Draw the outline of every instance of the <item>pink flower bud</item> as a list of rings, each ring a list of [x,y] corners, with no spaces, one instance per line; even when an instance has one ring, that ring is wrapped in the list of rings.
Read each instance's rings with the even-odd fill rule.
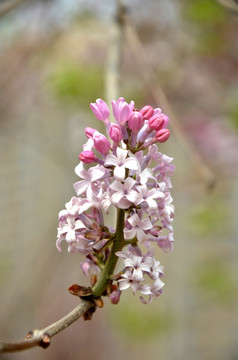
[[[134,101],[131,101],[128,105],[124,98],[120,97],[117,101],[113,100],[112,103],[113,113],[116,120],[120,123],[125,123],[129,118],[134,108]]]
[[[136,111],[132,113],[128,121],[128,125],[131,130],[139,131],[142,128],[143,124],[143,117],[141,113],[141,112]]]
[[[109,109],[106,103],[101,99],[97,99],[96,102],[97,103],[92,103],[91,102],[90,107],[94,113],[97,118],[98,119],[104,121],[108,119],[109,115],[110,114]]]
[[[109,135],[111,139],[117,143],[121,141],[123,137],[122,133],[121,128],[118,124],[112,124],[109,130]]]
[[[89,275],[90,265],[90,263],[86,261],[82,263],[81,266],[82,271],[84,275]]]
[[[161,143],[166,142],[168,139],[170,135],[170,133],[169,129],[161,129],[158,131],[157,132],[155,136],[157,141]]]
[[[163,128],[165,123],[164,115],[162,114],[158,115],[156,115],[152,116],[149,120],[149,127],[154,130],[158,130],[157,131]]]
[[[91,127],[86,127],[85,129],[85,133],[88,139],[89,138],[93,138],[93,135],[96,130],[97,129],[89,128]]]
[[[154,109],[149,105],[147,105],[143,107],[140,111],[141,115],[142,113],[143,118],[147,120],[150,119],[153,115],[154,113]]]
[[[154,111],[154,115],[158,115],[162,114],[162,112],[161,108],[155,108]]]
[[[93,162],[97,159],[93,152],[94,151],[84,151],[79,155],[79,159],[83,162],[87,164],[89,164]]]
[[[165,115],[164,114],[165,125],[164,123],[164,128],[166,128],[169,122],[169,117]]]
[[[118,291],[114,291],[110,294],[109,298],[111,303],[114,304],[118,304],[120,299],[121,291],[117,290]]]
[[[102,154],[107,155],[111,147],[111,145],[108,139],[102,134],[97,131],[95,131],[93,137],[95,149]]]

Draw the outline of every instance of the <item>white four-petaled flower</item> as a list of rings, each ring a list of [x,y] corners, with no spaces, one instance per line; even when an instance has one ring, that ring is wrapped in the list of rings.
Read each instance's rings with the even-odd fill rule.
[[[147,217],[143,219],[140,218],[137,213],[134,213],[133,215],[128,218],[127,217],[127,221],[130,225],[130,228],[126,227],[124,229],[124,233],[125,239],[133,239],[131,238],[137,237],[137,238],[140,243],[147,240],[149,236],[149,235],[145,233],[146,230],[150,230],[153,226],[150,221],[149,217]]]
[[[108,154],[106,157],[104,166],[114,166],[114,178],[119,181],[124,181],[126,175],[126,171],[125,169],[135,170],[135,171],[139,170],[139,165],[138,161],[135,156],[131,153],[129,153],[129,157],[127,157],[128,155],[128,150],[125,150],[119,147],[118,147],[116,151],[116,156],[112,154]]]

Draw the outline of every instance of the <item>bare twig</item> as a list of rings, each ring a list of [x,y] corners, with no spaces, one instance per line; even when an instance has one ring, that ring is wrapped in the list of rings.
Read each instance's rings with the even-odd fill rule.
[[[95,307],[93,303],[89,301],[80,299],[80,302],[78,306],[65,316],[59,320],[52,324],[40,330],[34,330],[29,332],[26,337],[23,341],[15,342],[6,342],[0,341],[0,353],[15,352],[28,349],[34,347],[39,346],[43,348],[47,348],[50,344],[51,338],[68,327],[91,309]]]
[[[30,1],[28,0],[7,0],[9,1],[5,1],[1,4],[0,5],[0,17],[4,15],[18,6],[23,3],[27,1]]]
[[[222,5],[232,13],[235,15],[238,15],[238,1],[236,0],[217,0],[217,2],[218,2]]]
[[[164,108],[171,120],[171,125],[175,131],[175,135],[179,142],[182,147],[189,158],[197,173],[206,183],[209,188],[213,187],[215,183],[215,177],[213,173],[208,166],[207,166],[181,126],[171,107],[169,102],[162,88],[158,82],[156,74],[153,70],[151,64],[148,53],[144,49],[143,45],[140,40],[132,20],[127,14],[125,18],[126,26],[126,39],[129,43],[130,47],[135,53],[135,59],[140,67],[141,70],[140,73],[148,87],[148,91],[150,91],[152,98]]]
[[[120,81],[121,71],[122,51],[124,39],[124,16],[125,8],[120,0],[117,0],[117,11],[115,19],[110,28],[111,34],[107,65],[105,79],[105,92],[106,102],[110,105],[111,100],[119,98]]]

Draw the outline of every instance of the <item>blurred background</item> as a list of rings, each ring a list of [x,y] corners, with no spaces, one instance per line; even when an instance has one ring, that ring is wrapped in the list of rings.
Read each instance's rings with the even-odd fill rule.
[[[127,38],[121,46],[120,95],[128,101],[135,100],[137,109],[147,104],[161,107],[165,113],[174,111],[177,121],[170,120],[172,136],[169,142],[160,146],[160,150],[173,158],[177,169],[173,179],[172,193],[176,207],[175,226],[175,250],[168,255],[158,251],[157,257],[165,267],[165,294],[148,306],[141,304],[138,297],[126,292],[117,306],[111,305],[106,299],[104,308],[97,311],[89,323],[81,319],[52,340],[52,345],[46,350],[36,348],[22,353],[3,355],[4,359],[71,359],[146,359],[157,358],[168,360],[234,360],[238,359],[238,284],[237,280],[238,234],[237,210],[238,200],[238,17],[235,11],[224,7],[214,0],[146,0],[124,1],[139,44]],[[29,330],[44,327],[67,313],[77,305],[77,299],[66,292],[73,283],[88,284],[80,269],[81,256],[67,254],[66,246],[60,255],[55,246],[58,213],[74,194],[72,184],[78,180],[74,171],[84,139],[84,126],[96,127],[103,132],[102,123],[96,123],[88,104],[106,96],[106,77],[115,28],[116,2],[109,0],[37,0],[23,1],[10,11],[6,10],[12,0],[0,0],[0,258],[0,338],[4,340],[22,339]]]

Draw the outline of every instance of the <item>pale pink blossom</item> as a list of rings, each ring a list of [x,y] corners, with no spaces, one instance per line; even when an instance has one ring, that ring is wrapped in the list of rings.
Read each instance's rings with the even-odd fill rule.
[[[78,235],[76,238],[76,241],[72,242],[68,244],[68,252],[71,253],[79,253],[79,252],[84,255],[87,256],[91,253],[92,249],[92,247],[86,238],[83,236]]]
[[[160,265],[160,262],[155,259],[154,256],[150,256],[150,255],[144,257],[144,261],[147,266],[147,269],[144,270],[151,279],[155,280],[159,277],[164,274],[164,270],[163,266]]]
[[[124,264],[125,268],[131,272],[130,278],[137,282],[139,282],[143,281],[143,276],[144,272],[150,272],[150,270],[151,264],[147,263],[145,260],[143,256],[139,256],[134,254],[133,252],[128,250],[127,252],[118,252],[115,254],[119,257],[124,258]],[[128,276],[129,272],[127,272]]]
[[[140,218],[137,213],[134,213],[133,215],[128,218],[127,219],[128,224],[129,222],[130,228],[126,227],[125,229],[124,227],[124,233],[125,239],[131,239],[135,237],[137,237],[137,238],[139,242],[140,243],[147,240],[149,236],[146,232],[144,231],[149,230],[153,227],[149,218],[150,217],[147,217],[143,219]]]
[[[127,270],[118,281],[119,289],[122,291],[127,289],[130,287],[131,287],[134,294],[135,294],[138,289],[139,289],[140,285],[140,281],[138,281],[138,279],[134,277],[133,276],[130,270]]]
[[[147,301],[141,296],[140,299],[142,303],[147,304],[151,302],[153,298],[155,298],[161,295],[163,292],[162,288],[164,287],[164,283],[162,282],[160,278],[157,278],[152,286],[147,284],[145,285],[140,286],[140,292],[145,295],[149,295],[149,297]]]
[[[169,223],[170,222],[171,222],[173,218],[174,214],[174,205],[172,203],[173,199],[169,192],[165,198],[164,207],[161,215],[163,215]]]
[[[76,216],[78,213],[80,207],[81,199],[74,196],[75,197],[72,197],[70,201],[65,204],[66,210],[63,210],[59,212],[59,220],[62,221],[62,217],[68,216],[68,215],[72,216]]]
[[[81,162],[75,167],[75,172],[78,176],[82,178],[83,180],[77,182],[73,185],[76,192],[79,197],[82,194],[86,191],[87,196],[92,190],[92,184],[103,177],[106,173],[106,169],[100,165],[95,166],[90,168],[86,171],[85,169],[82,162]]]
[[[114,166],[114,177],[116,180],[123,181],[125,178],[125,169],[135,170],[135,171],[139,169],[139,164],[136,158],[133,154],[128,152],[128,150],[125,150],[119,147],[118,146],[116,153],[116,155],[110,154],[108,154],[105,160],[105,166]]]
[[[158,238],[156,238],[156,242],[159,247],[166,253],[170,253],[173,249],[173,245],[174,241],[173,232],[171,232],[167,235],[162,236],[158,236]]]
[[[94,147],[94,142],[92,137],[89,137],[86,143],[84,144],[83,145],[83,150],[86,151],[92,151],[92,150]]]
[[[157,209],[157,201],[154,200],[159,198],[162,199],[163,199],[165,195],[163,194],[165,193],[161,192],[159,188],[154,188],[150,190],[149,191],[145,183],[144,185],[137,186],[136,189],[137,193],[137,197],[134,202],[136,204],[134,205],[139,205],[143,203],[146,203],[149,209],[149,210],[153,210]]]
[[[76,242],[77,232],[78,234],[80,230],[86,229],[85,225],[84,224],[81,220],[75,220],[74,218],[68,217],[66,222],[62,227],[58,228],[58,241],[57,246],[60,252],[61,250],[60,244],[63,238],[62,235],[66,236],[65,237],[65,240],[69,243]]]
[[[84,275],[90,276],[93,275],[98,275],[100,272],[100,268],[96,265],[95,264],[92,260],[88,259],[84,260],[86,261],[80,263],[80,266]]]
[[[156,183],[156,178],[154,176],[152,169],[148,168],[145,168],[141,173],[137,172],[136,174],[136,178],[138,182],[139,183],[143,185],[146,184],[149,179],[151,179],[155,181]]]
[[[116,180],[110,185],[110,189],[114,192],[111,195],[111,200],[112,204],[119,208],[124,209],[126,209],[130,207],[137,195],[136,191],[132,189],[133,187],[136,183],[136,181],[130,177],[127,177],[124,183],[119,182],[121,181]]]
[[[144,295],[149,295],[147,302],[143,297],[139,297],[143,303],[148,303],[155,297],[159,296],[162,292],[162,288],[165,284],[159,279],[163,274],[163,268],[157,260],[150,254],[144,256],[140,256],[136,255],[132,247],[128,247],[127,251],[121,251],[116,253],[117,256],[124,259],[124,264],[125,270],[121,277],[118,281],[119,289],[122,291],[127,290],[130,286],[134,294],[139,291]],[[152,284],[148,284],[144,283],[146,280],[146,275],[155,282]]]

